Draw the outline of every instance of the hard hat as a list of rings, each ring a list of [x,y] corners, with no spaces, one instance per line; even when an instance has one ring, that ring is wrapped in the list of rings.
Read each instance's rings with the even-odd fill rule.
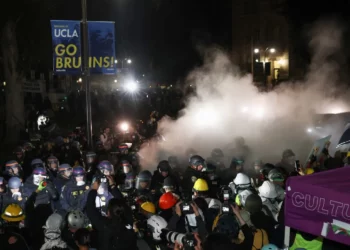
[[[153,239],[156,240],[161,240],[161,238],[160,236],[162,232],[162,229],[164,229],[167,227],[167,223],[165,219],[160,216],[156,215],[152,215],[147,221],[147,227],[152,233]]]
[[[1,216],[5,221],[14,222],[19,222],[25,219],[25,216],[21,207],[17,204],[11,204],[7,206],[4,212]]]
[[[189,160],[189,165],[192,166],[196,166],[203,165],[205,162],[204,158],[198,155],[192,155]]]
[[[306,168],[305,173],[307,175],[313,174],[314,173],[314,169],[312,168]]]
[[[276,245],[272,244],[270,244],[263,246],[264,247],[260,250],[279,250],[279,249]]]
[[[262,185],[258,188],[261,197],[270,199],[274,199],[278,196],[276,191],[275,184],[274,184],[269,181],[264,181]]]
[[[178,199],[172,194],[174,193],[169,192],[167,193],[165,193],[160,197],[159,202],[159,208],[165,210],[172,208],[178,201]]]
[[[221,233],[231,237],[235,239],[237,238],[240,230],[240,227],[234,215],[228,214],[224,214],[220,216],[216,223],[215,228],[213,231],[217,233]]]
[[[274,182],[272,181],[282,182],[284,181],[284,177],[282,173],[277,169],[273,169],[269,171],[268,176],[269,181]]]
[[[84,214],[80,211],[78,210],[74,210],[69,213],[67,218],[68,224],[69,227],[73,229],[79,229],[84,227],[85,222],[85,218]]]
[[[198,178],[194,184],[193,189],[195,191],[204,192],[209,190],[208,184],[207,184],[206,180],[205,180],[201,178],[199,178],[199,180]]]
[[[151,202],[145,202],[141,204],[141,208],[145,211],[149,213],[155,214],[156,213],[156,209],[154,204]]]
[[[251,184],[250,179],[247,175],[242,173],[238,173],[236,176],[236,177],[233,182],[234,182],[234,184],[238,186],[243,185],[249,185]]]

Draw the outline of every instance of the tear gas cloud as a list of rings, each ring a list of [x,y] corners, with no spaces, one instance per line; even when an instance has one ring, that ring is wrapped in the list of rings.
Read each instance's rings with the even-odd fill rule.
[[[167,139],[161,143],[155,143],[142,147],[139,153],[144,157],[141,163],[145,168],[154,169],[159,161],[165,159],[171,155],[184,156],[184,152],[189,148],[193,148],[205,158],[209,157],[213,148],[221,148],[227,158],[227,163],[231,157],[230,150],[235,147],[234,143],[235,137],[242,136],[253,153],[252,160],[260,159],[266,162],[276,163],[281,159],[282,151],[289,148],[295,152],[297,158],[304,162],[311,148],[313,141],[329,134],[317,134],[313,137],[307,132],[307,128],[313,123],[313,114],[318,113],[347,112],[349,105],[346,101],[346,92],[341,86],[337,77],[339,67],[336,61],[328,59],[341,53],[342,33],[335,22],[320,22],[311,29],[310,36],[310,47],[314,55],[305,81],[301,82],[285,83],[269,92],[261,92],[254,86],[250,75],[241,75],[231,63],[228,55],[218,49],[207,49],[204,54],[204,64],[190,73],[187,78],[186,84],[195,86],[196,94],[187,100],[185,109],[181,111],[180,117],[175,121],[165,117],[159,122],[158,131]]]

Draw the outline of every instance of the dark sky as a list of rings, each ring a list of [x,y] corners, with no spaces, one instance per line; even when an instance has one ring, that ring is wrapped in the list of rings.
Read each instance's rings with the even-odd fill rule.
[[[217,45],[229,51],[231,46],[231,21],[232,5],[231,0],[97,0],[88,0],[88,14],[89,20],[103,20],[116,22],[116,29],[117,57],[131,57],[134,62],[133,66],[141,73],[153,72],[155,78],[159,81],[175,81],[185,76],[189,70],[202,62],[196,47],[200,45]],[[56,19],[79,20],[81,17],[80,0],[13,0],[7,9],[2,6],[0,19],[2,23],[10,16],[17,19],[18,15],[22,16],[18,23],[18,38],[21,51],[25,51],[27,56],[26,63],[32,62],[34,68],[39,60],[42,68],[51,68],[51,44],[50,19]],[[306,4],[307,1],[294,0],[290,2],[288,13],[297,29],[301,29],[306,24],[330,12],[337,13],[336,16],[346,15],[349,8],[349,1],[343,0],[333,1],[331,6],[329,1],[320,1]]]

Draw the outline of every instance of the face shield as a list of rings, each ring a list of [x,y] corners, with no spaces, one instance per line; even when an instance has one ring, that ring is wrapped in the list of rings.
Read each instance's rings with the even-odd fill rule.
[[[131,166],[128,164],[123,164],[123,170],[124,174],[127,174],[131,172]]]
[[[75,181],[76,179],[77,186],[81,186],[85,184],[84,175],[77,175],[79,176],[75,176]]]
[[[87,164],[93,164],[95,161],[95,157],[93,156],[87,156],[86,159]]]
[[[113,175],[113,171],[106,169],[102,169],[101,173],[106,176],[110,176]]]
[[[108,193],[108,183],[106,182],[101,182],[97,191],[98,195],[107,195]]]
[[[130,189],[134,188],[134,179],[132,178],[127,178],[126,180],[125,178],[124,187],[126,189]]]
[[[136,189],[141,190],[146,190],[150,188],[151,180],[147,179],[143,179],[137,178],[136,181]]]
[[[45,175],[37,174],[39,175],[35,174],[33,176],[33,184],[37,186],[41,183],[39,182],[41,182],[46,179],[46,176]]]
[[[49,169],[55,172],[59,171],[58,170],[58,164],[59,166],[58,161],[54,160],[50,161],[49,160],[48,165]]]
[[[68,168],[66,169],[62,172],[62,175],[67,178],[70,178],[72,174],[73,170],[72,168]]]
[[[167,171],[162,171],[160,172],[163,177],[167,177],[169,174],[169,172]]]
[[[18,188],[13,188],[15,189],[10,189],[11,193],[13,194],[18,193],[20,189]]]

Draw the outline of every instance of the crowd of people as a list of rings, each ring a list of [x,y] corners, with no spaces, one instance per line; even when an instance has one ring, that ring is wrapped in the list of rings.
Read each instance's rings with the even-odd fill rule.
[[[322,152],[322,156],[317,158],[312,156],[307,166],[301,166],[290,149],[283,151],[281,161],[276,164],[266,163],[256,160],[253,165],[248,165],[249,149],[242,138],[238,139],[234,148],[230,152],[230,164],[225,164],[226,154],[219,148],[214,149],[209,157],[203,157],[194,149],[189,149],[165,159],[161,159],[151,172],[140,166],[137,151],[140,141],[131,145],[120,140],[112,140],[106,127],[101,135],[94,151],[85,151],[84,133],[77,131],[34,145],[29,142],[21,143],[9,157],[1,169],[0,184],[0,209],[1,213],[0,234],[0,249],[103,249],[181,249],[212,250],[216,249],[269,250],[289,248],[293,250],[300,249],[314,250],[345,249],[350,247],[302,232],[292,230],[289,247],[284,245],[284,204],[286,179],[292,176],[300,176],[314,174],[320,171],[326,171],[335,165],[343,167],[343,161],[330,156],[326,146]]]

